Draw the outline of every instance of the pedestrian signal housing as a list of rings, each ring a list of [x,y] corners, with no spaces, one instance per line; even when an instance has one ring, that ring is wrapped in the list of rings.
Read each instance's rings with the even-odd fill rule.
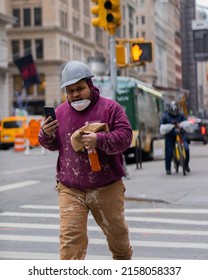
[[[133,62],[152,62],[153,59],[152,54],[152,43],[150,42],[132,42],[131,45],[131,58]]]
[[[120,66],[121,67],[126,65],[126,49],[124,45],[122,45],[116,44],[116,60],[117,66]]]

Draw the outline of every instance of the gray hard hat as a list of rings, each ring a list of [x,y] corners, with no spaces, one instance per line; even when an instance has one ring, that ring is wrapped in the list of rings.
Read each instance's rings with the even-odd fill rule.
[[[79,61],[73,60],[71,61],[69,61],[65,66],[62,71],[61,84],[61,88],[63,88],[69,85],[70,85],[74,84],[83,79],[91,78],[94,76],[91,71],[89,67],[84,63]]]

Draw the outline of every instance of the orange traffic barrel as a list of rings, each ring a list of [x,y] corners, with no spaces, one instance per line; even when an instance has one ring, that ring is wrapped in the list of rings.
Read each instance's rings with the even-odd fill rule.
[[[25,138],[23,134],[18,134],[16,135],[15,136],[14,147],[14,151],[19,152],[24,151],[25,149]]]

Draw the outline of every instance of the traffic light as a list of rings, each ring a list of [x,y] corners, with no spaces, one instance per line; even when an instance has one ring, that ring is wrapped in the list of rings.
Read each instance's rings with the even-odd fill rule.
[[[132,42],[131,45],[131,57],[133,62],[152,62],[153,59],[152,54],[152,43],[150,42]]]
[[[107,0],[105,1],[104,2],[104,7],[106,12],[106,16],[107,28],[111,33],[115,33],[115,28],[121,24],[121,20],[120,5],[120,0]]]
[[[91,0],[91,1],[96,4],[91,8],[91,13],[96,16],[91,21],[92,25],[96,27],[101,27],[105,29],[106,29],[106,10],[104,8],[104,2],[107,2],[104,0]]]

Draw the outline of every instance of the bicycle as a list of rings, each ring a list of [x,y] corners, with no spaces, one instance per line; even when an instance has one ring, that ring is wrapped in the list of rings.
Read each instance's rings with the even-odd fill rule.
[[[175,147],[173,153],[173,159],[174,167],[176,171],[177,174],[179,170],[179,166],[183,167],[182,168],[183,174],[185,177],[186,173],[186,153],[182,136],[181,132],[181,128],[178,129],[178,135],[177,133],[176,138]]]

